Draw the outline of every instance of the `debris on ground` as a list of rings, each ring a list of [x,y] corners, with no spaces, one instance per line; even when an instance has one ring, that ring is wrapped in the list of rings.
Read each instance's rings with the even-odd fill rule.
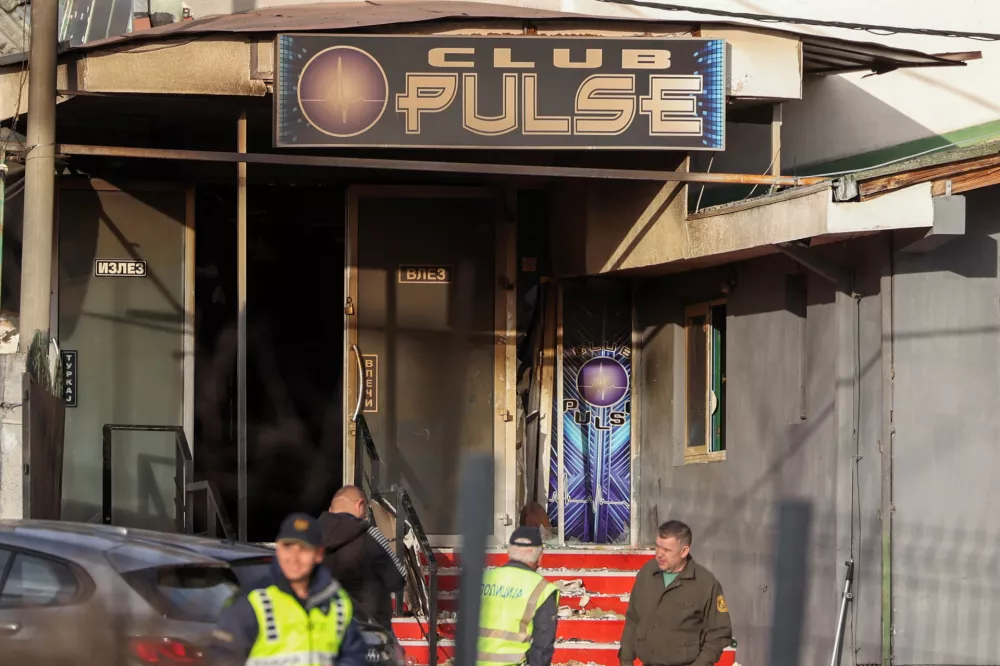
[[[584,617],[589,618],[615,620],[623,620],[625,616],[615,612],[615,611],[596,608],[586,610],[567,606],[560,606],[558,613],[558,617],[563,618]]]
[[[576,579],[552,581],[555,586],[559,588],[561,594],[567,596],[579,597],[585,595],[586,591],[583,585],[583,580],[578,578]]]

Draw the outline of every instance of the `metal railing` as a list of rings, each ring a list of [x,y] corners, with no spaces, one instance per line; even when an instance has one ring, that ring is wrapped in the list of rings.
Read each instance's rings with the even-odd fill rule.
[[[381,484],[381,467],[382,463],[369,428],[360,408],[360,395],[358,406],[352,417],[355,424],[355,464],[354,475],[355,483],[368,497],[393,513],[395,518],[395,545],[397,556],[402,563],[408,561],[405,539],[407,525],[415,536],[420,553],[426,562],[428,575],[428,586],[424,588],[419,557],[415,568],[419,578],[415,583],[419,598],[414,601],[420,605],[420,609],[412,609],[415,615],[419,612],[425,613],[428,619],[428,629],[426,633],[429,649],[429,666],[437,666],[438,624],[438,565],[436,557],[409,495],[403,486],[396,484],[385,490]],[[395,615],[403,615],[404,592],[396,592]],[[359,365],[359,395],[363,379],[359,349],[353,346]],[[369,462],[370,474],[365,473],[365,461]]]
[[[207,528],[206,535],[215,538],[220,525],[225,539],[232,541],[234,537],[231,524],[217,490],[210,481],[193,481],[193,458],[190,447],[182,427],[170,425],[103,424],[102,432],[102,523],[111,525],[113,520],[113,432],[118,431],[143,432],[169,432],[174,434],[175,448],[175,499],[175,528],[178,533],[194,534],[194,510],[196,493],[205,493]]]

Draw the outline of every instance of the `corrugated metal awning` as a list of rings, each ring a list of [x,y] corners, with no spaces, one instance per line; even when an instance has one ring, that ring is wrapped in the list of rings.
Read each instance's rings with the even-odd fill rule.
[[[803,63],[805,72],[815,74],[834,74],[855,71],[872,71],[878,73],[885,73],[896,69],[912,67],[952,66],[965,64],[954,59],[919,52],[883,46],[878,44],[857,42],[804,34],[800,36],[803,47]]]
[[[417,2],[410,0],[379,0],[379,2],[339,2],[266,8],[234,14],[213,16],[168,25],[88,43],[76,48],[91,50],[125,42],[155,40],[225,33],[332,32],[371,29],[379,26],[436,22],[462,22],[498,20],[517,20],[533,24],[557,21],[585,22],[594,24],[627,23],[634,25],[682,25],[690,29],[697,29],[687,19],[697,11],[685,13],[685,21],[666,21],[636,16],[626,17],[588,16],[583,14],[520,6],[456,0]],[[791,30],[769,29],[799,35],[802,40],[806,72],[824,74],[870,70],[879,73],[905,67],[961,66],[965,63],[948,58],[874,44],[816,36]],[[699,17],[701,25],[731,25],[731,22]]]

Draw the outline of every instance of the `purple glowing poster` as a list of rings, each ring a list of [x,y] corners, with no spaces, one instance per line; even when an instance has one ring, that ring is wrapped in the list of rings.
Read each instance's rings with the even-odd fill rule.
[[[564,285],[562,297],[563,344],[562,349],[562,396],[557,395],[553,407],[556,413],[550,458],[549,516],[558,525],[558,497],[559,441],[561,436],[564,459],[565,537],[567,541],[607,544],[628,543],[631,511],[631,416],[632,336],[631,300],[628,283],[590,281]]]

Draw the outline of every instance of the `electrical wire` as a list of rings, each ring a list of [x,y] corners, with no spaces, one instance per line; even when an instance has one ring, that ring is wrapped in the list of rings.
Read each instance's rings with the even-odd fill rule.
[[[781,148],[779,147],[772,158],[764,173],[765,176],[770,173],[774,164],[781,152]],[[755,184],[748,194],[744,197],[743,201],[746,201],[750,199],[756,190],[759,185]]]
[[[878,25],[793,17],[767,15],[660,3],[637,0],[597,0],[605,3],[649,8],[667,11],[680,11],[729,18],[735,18],[770,23],[783,23],[838,28],[866,32],[881,36],[904,34],[971,39],[982,41],[1000,41],[1000,33],[962,32],[962,31]]]

